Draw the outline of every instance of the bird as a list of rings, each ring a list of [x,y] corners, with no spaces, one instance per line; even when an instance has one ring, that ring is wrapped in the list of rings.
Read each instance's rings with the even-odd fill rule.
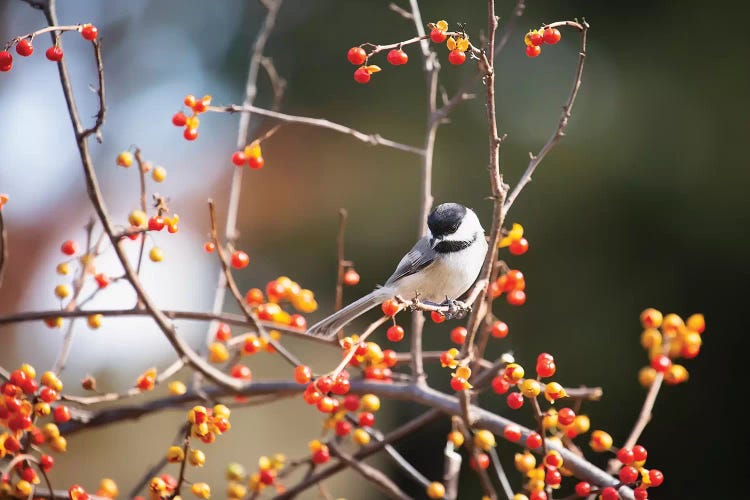
[[[485,232],[476,214],[472,209],[458,203],[443,203],[436,206],[427,217],[427,234],[418,240],[411,250],[401,259],[393,273],[383,285],[377,287],[371,292],[308,328],[307,334],[332,339],[341,328],[376,306],[397,296],[405,300],[417,298],[421,301],[430,303],[455,305],[457,301],[475,282],[481,270],[488,248]]]

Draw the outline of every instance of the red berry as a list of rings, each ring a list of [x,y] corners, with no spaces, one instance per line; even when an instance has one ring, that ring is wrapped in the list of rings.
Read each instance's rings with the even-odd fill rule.
[[[110,278],[106,275],[102,273],[99,273],[95,275],[95,279],[99,288],[105,288],[110,282]]]
[[[7,72],[11,70],[13,65],[12,66],[12,62],[6,65],[0,65],[0,72]]]
[[[234,152],[231,158],[232,163],[237,166],[242,166],[249,160],[243,151],[237,151],[235,152]]]
[[[328,396],[324,396],[320,399],[319,399],[316,405],[319,411],[323,413],[331,413],[335,410],[336,406],[334,399]]]
[[[389,327],[386,333],[387,338],[392,342],[397,342],[401,341],[404,337],[405,332],[401,326],[397,325],[392,325],[394,326]]]
[[[633,492],[635,500],[647,500],[648,498],[648,493],[647,489],[641,486],[639,486],[633,490]]]
[[[154,231],[162,231],[165,226],[165,222],[163,217],[158,216],[154,216],[149,218],[148,223],[148,229]]]
[[[260,471],[260,479],[259,477],[261,483],[266,485],[270,485],[274,483],[276,478],[276,471],[272,469],[265,469]]]
[[[531,42],[532,46],[539,46],[543,44],[544,43],[543,36],[542,34],[537,31],[534,31],[529,34],[529,41]]]
[[[241,364],[237,364],[232,367],[230,374],[234,378],[245,380],[250,380],[252,377],[252,373],[250,368],[246,366]]]
[[[344,436],[348,435],[351,431],[353,427],[351,423],[346,420],[341,420],[336,422],[335,427],[335,433],[339,436]]]
[[[639,475],[638,470],[634,467],[629,465],[623,467],[619,472],[619,478],[622,483],[626,484],[630,484],[634,482],[638,479]]]
[[[447,38],[447,34],[442,30],[437,28],[433,28],[430,33],[430,39],[435,43],[440,43],[444,42]]]
[[[647,451],[643,446],[639,445],[635,445],[632,449],[633,454],[634,458],[634,461],[638,462],[642,462],[646,460],[647,458]]]
[[[470,465],[472,469],[477,470],[477,468],[483,469],[487,469],[490,463],[490,459],[488,455],[484,453],[477,453],[476,456],[472,456],[470,459]]]
[[[371,75],[369,71],[363,67],[361,67],[354,71],[354,80],[360,84],[364,84],[369,82],[371,78]]]
[[[77,244],[75,241],[71,240],[67,240],[62,243],[61,248],[62,253],[66,255],[74,255],[77,251]]]
[[[556,371],[556,365],[553,361],[545,360],[537,362],[536,369],[537,374],[541,377],[545,378],[553,376]]]
[[[512,241],[509,247],[510,253],[514,255],[521,255],[527,252],[529,245],[528,241],[523,237],[519,239]]]
[[[231,265],[236,269],[242,269],[246,267],[249,263],[249,257],[245,251],[237,250],[232,253],[231,258]]]
[[[456,376],[452,376],[450,383],[451,388],[455,391],[461,391],[467,388],[467,380],[462,377]]]
[[[11,373],[9,382],[15,386],[19,387],[24,385],[28,379],[28,375],[23,370],[17,369]]]
[[[343,395],[349,392],[351,384],[348,378],[340,376],[339,375],[331,388],[331,392],[337,395]]]
[[[355,395],[347,395],[344,399],[343,404],[344,408],[349,411],[356,411],[359,407],[360,404],[359,397]]]
[[[397,355],[395,351],[391,349],[384,349],[383,352],[383,363],[387,367],[391,367],[395,366],[398,360]]]
[[[59,62],[63,57],[63,51],[61,47],[57,46],[52,46],[46,50],[45,55],[48,60],[55,62]]]
[[[434,323],[440,323],[444,322],[446,318],[445,317],[442,313],[436,311],[432,311],[431,314],[431,318]]]
[[[195,128],[185,128],[183,135],[184,138],[189,141],[193,141],[197,139],[198,135],[198,130]]]
[[[56,401],[58,397],[58,393],[53,389],[46,386],[43,386],[39,393],[39,396],[42,401],[49,403]]]
[[[507,403],[510,408],[515,410],[521,408],[524,402],[524,396],[519,392],[513,392],[508,395],[506,399]]]
[[[631,448],[622,448],[617,451],[616,457],[622,464],[627,465],[632,464],[634,460],[634,454]]]
[[[224,342],[228,341],[232,337],[231,328],[227,323],[220,322],[217,327],[215,334],[215,338],[217,341]]]
[[[557,468],[548,468],[545,477],[545,482],[547,485],[554,486],[560,485],[562,478],[561,474]]]
[[[661,471],[656,469],[651,469],[648,474],[651,486],[659,486],[663,483],[664,479],[664,475]]]
[[[40,467],[46,472],[48,472],[54,465],[54,458],[51,456],[46,454],[42,454],[40,457],[39,462]]]
[[[294,373],[294,377],[295,381],[301,384],[305,384],[309,382],[312,377],[312,373],[311,369],[307,366],[303,365],[298,365],[300,366],[295,367]]]
[[[364,64],[367,58],[366,52],[363,48],[359,47],[353,47],[349,49],[347,54],[347,58],[351,64],[358,66]]]
[[[561,408],[558,412],[558,421],[561,425],[566,426],[572,424],[575,419],[576,415],[574,411],[570,408],[564,407],[566,408]]]
[[[542,446],[543,442],[542,438],[540,434],[532,431],[528,436],[526,440],[526,446],[530,449],[534,449],[538,448]]]
[[[393,49],[389,51],[387,56],[387,60],[390,64],[395,66],[400,65],[406,64],[408,61],[408,56],[403,50],[399,49]]]
[[[330,454],[327,448],[321,448],[314,452],[312,456],[312,461],[316,464],[322,464],[328,462],[330,458]]]
[[[526,46],[526,55],[531,58],[538,57],[541,53],[541,47],[536,45],[528,45],[530,46]]]
[[[513,290],[506,296],[506,300],[510,305],[519,306],[524,304],[526,300],[526,293],[522,290]]]
[[[213,253],[216,249],[216,245],[212,241],[208,241],[204,243],[204,251],[207,253]]]
[[[187,117],[184,113],[180,112],[178,112],[173,115],[172,120],[173,125],[180,127],[186,126],[185,125],[187,121]]]
[[[664,372],[668,371],[672,364],[672,362],[668,356],[663,354],[661,354],[654,357],[651,362],[651,366],[658,372],[664,373]]]
[[[25,57],[31,56],[34,50],[32,44],[29,40],[23,39],[17,43],[16,47],[16,51],[20,56]]]
[[[561,34],[559,30],[555,28],[546,28],[543,33],[543,39],[544,43],[551,44],[555,44],[559,42],[561,38]]]
[[[465,340],[468,333],[466,328],[462,326],[459,326],[450,331],[450,335],[451,341],[456,344],[461,345],[463,344]]]
[[[619,496],[616,489],[610,486],[601,490],[600,495],[601,500],[618,500]]]
[[[13,58],[11,54],[11,53],[6,50],[0,52],[0,67],[4,67],[11,66],[12,64]]]
[[[363,412],[359,414],[358,419],[359,426],[364,427],[372,427],[375,422],[375,417],[373,413],[369,412]]]
[[[448,59],[449,63],[455,65],[460,65],[464,63],[466,59],[465,53],[459,50],[455,49],[449,52]]]
[[[577,483],[575,487],[575,494],[581,497],[585,497],[589,495],[591,490],[591,484],[587,482],[583,481]]]
[[[63,405],[54,407],[54,420],[59,423],[63,423],[68,422],[71,418],[71,413],[68,407]]]
[[[492,379],[491,385],[493,390],[496,394],[505,394],[509,390],[510,386],[509,382],[505,378],[500,376],[497,376]]]
[[[22,470],[20,475],[22,479],[32,483],[36,480],[37,480],[37,476],[35,471],[31,467],[27,467]]]
[[[398,304],[395,300],[391,299],[382,303],[381,308],[384,315],[389,316],[394,316],[398,312],[399,308]]]
[[[318,378],[315,384],[318,390],[324,393],[329,392],[332,388],[334,381],[328,376],[323,376]]]
[[[503,431],[503,437],[507,440],[511,442],[519,442],[521,438],[521,430],[519,426],[513,425],[508,425]]]
[[[252,169],[259,169],[263,168],[264,164],[264,158],[261,156],[252,156],[248,158],[248,166]]]
[[[502,321],[497,321],[493,323],[491,330],[491,335],[496,338],[505,338],[509,332],[509,328],[507,324]]]
[[[82,37],[86,40],[91,41],[97,38],[98,32],[97,28],[91,24],[87,24],[82,27],[81,33]]]
[[[343,284],[349,286],[353,286],[358,284],[360,280],[360,276],[354,268],[350,268],[344,273],[343,280]]]

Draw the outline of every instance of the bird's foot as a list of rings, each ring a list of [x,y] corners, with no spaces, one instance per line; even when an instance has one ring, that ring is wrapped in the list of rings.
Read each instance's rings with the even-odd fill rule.
[[[446,299],[441,305],[448,307],[448,311],[445,313],[446,319],[460,319],[466,316],[467,313],[471,310],[471,306],[462,301],[455,299],[450,299],[446,297]]]

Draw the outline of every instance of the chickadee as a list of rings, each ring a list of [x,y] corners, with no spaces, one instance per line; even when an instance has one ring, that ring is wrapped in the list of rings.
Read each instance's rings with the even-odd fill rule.
[[[422,300],[437,303],[455,300],[467,291],[476,280],[483,264],[488,247],[483,228],[476,214],[471,209],[455,203],[445,203],[437,206],[428,216],[427,223],[429,230],[400,261],[395,271],[383,286],[336,312],[309,328],[308,334],[331,338],[346,324],[383,302],[396,296],[409,300],[417,296]]]

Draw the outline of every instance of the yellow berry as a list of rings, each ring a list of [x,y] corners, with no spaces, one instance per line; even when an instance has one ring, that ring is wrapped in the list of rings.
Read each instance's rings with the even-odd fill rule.
[[[20,367],[20,370],[26,374],[28,378],[35,378],[36,376],[36,372],[35,368],[31,365],[27,363],[23,363]]]
[[[50,407],[49,403],[43,402],[39,402],[34,405],[34,411],[35,415],[41,417],[50,415],[51,411],[51,407]]]
[[[675,336],[682,327],[684,327],[684,323],[682,319],[677,314],[671,313],[664,316],[663,321],[661,327],[662,333],[666,336],[671,337]]]
[[[94,314],[87,317],[87,322],[89,327],[93,329],[96,329],[100,327],[102,323],[103,318],[103,314]]]
[[[53,439],[61,435],[58,426],[53,423],[48,423],[41,429],[46,438]]]
[[[660,347],[662,343],[662,336],[659,330],[655,328],[646,328],[642,333],[640,338],[640,342],[642,347],[647,350]]]
[[[161,166],[158,166],[153,169],[152,174],[152,178],[155,182],[159,182],[159,183],[164,181],[167,175],[167,172],[165,168]]]
[[[196,117],[198,116],[192,116],[187,118],[185,127],[191,129],[197,129],[199,126],[200,120]]]
[[[523,378],[525,373],[523,367],[516,363],[509,363],[506,367],[503,373],[504,378],[509,382],[516,383]]]
[[[71,289],[69,285],[65,284],[60,284],[55,287],[54,292],[57,297],[61,299],[63,299],[69,296],[71,292]]]
[[[216,363],[222,363],[227,361],[229,357],[229,352],[225,344],[218,342],[214,342],[209,345],[209,361]]]
[[[473,439],[474,445],[484,451],[488,451],[496,445],[495,437],[493,433],[487,430],[482,429],[476,432]]]
[[[590,425],[590,418],[586,415],[577,415],[574,420],[572,426],[576,433],[577,434],[582,434],[589,431]]]
[[[433,482],[428,485],[426,492],[427,496],[431,499],[439,499],[445,497],[445,488],[443,484],[439,482]]]
[[[148,218],[146,213],[141,210],[134,210],[128,215],[128,220],[131,225],[137,228],[145,227]]]
[[[675,385],[687,381],[689,377],[689,374],[687,370],[683,365],[677,364],[672,364],[664,375],[664,380],[666,384]]]
[[[515,493],[512,499],[513,500],[529,500],[529,499],[526,495],[519,493]]]
[[[544,415],[542,419],[542,425],[545,430],[550,429],[556,428],[558,423],[557,412],[554,408],[550,408]]]
[[[225,405],[221,404],[218,404],[213,407],[213,415],[218,418],[229,419],[231,412],[229,408]]]
[[[165,492],[167,488],[166,482],[159,477],[152,477],[149,483],[149,490],[161,497],[161,493]]]
[[[171,446],[168,450],[166,455],[167,461],[171,463],[175,463],[182,462],[185,457],[183,448],[179,446]]]
[[[53,450],[59,453],[64,453],[67,449],[67,441],[65,437],[59,435],[51,439],[49,444],[52,449]]]
[[[131,166],[134,160],[134,156],[131,152],[127,151],[123,151],[117,156],[116,160],[116,164],[123,167],[127,168]]]
[[[25,480],[19,480],[15,485],[14,492],[17,497],[21,498],[25,498],[30,496],[32,489],[32,484]]]
[[[539,395],[541,391],[541,387],[540,383],[536,380],[532,379],[526,379],[520,384],[520,389],[523,395],[527,398],[534,398]]]
[[[169,393],[172,395],[181,395],[187,393],[187,387],[183,382],[179,381],[171,381],[168,386]]]
[[[641,323],[644,328],[659,328],[661,325],[663,320],[663,316],[661,312],[653,308],[648,308],[641,313],[640,318]]]
[[[149,253],[149,257],[151,261],[156,262],[160,262],[163,260],[164,256],[163,251],[158,247],[153,247],[150,251]]]
[[[453,431],[448,434],[448,440],[453,443],[454,447],[458,448],[459,447],[464,443],[464,438],[463,434],[459,431]]]
[[[604,431],[600,430],[594,430],[591,435],[591,438],[589,444],[592,449],[597,452],[601,452],[609,450],[613,444],[613,440],[610,434]]]
[[[366,394],[361,397],[360,401],[361,409],[368,412],[377,412],[380,407],[380,400],[377,395],[371,394]]]
[[[119,493],[119,489],[115,481],[110,478],[104,478],[100,481],[99,488],[96,495],[103,496],[109,498],[113,498],[117,497]]]
[[[648,388],[652,385],[656,377],[657,373],[655,369],[650,366],[645,366],[639,370],[638,376],[638,380],[641,386]]]
[[[226,493],[228,498],[234,500],[239,500],[243,498],[247,495],[247,488],[243,485],[239,483],[235,482],[230,482],[227,487]]]
[[[191,488],[191,492],[196,496],[200,498],[206,499],[210,499],[210,488],[208,484],[204,482],[200,482],[192,484]]]
[[[549,402],[553,402],[557,400],[567,396],[567,394],[563,387],[557,382],[550,382],[545,385],[545,397]]]
[[[363,446],[369,443],[371,438],[369,434],[362,428],[357,428],[352,434],[352,438],[355,443]]]
[[[705,319],[703,314],[694,314],[687,318],[686,324],[687,328],[692,331],[701,334],[705,329]]]
[[[66,275],[70,273],[69,265],[66,261],[62,263],[58,264],[56,268],[56,272],[61,275]]]
[[[523,474],[527,473],[536,467],[536,459],[534,455],[528,451],[523,452],[525,453],[516,453],[514,457],[514,464],[517,470]]]
[[[194,466],[198,467],[202,467],[205,463],[206,457],[204,452],[200,450],[196,449],[192,449],[189,456],[189,463]]]
[[[471,374],[471,369],[467,366],[458,366],[455,372],[455,376],[460,377],[467,380],[470,378]]]

